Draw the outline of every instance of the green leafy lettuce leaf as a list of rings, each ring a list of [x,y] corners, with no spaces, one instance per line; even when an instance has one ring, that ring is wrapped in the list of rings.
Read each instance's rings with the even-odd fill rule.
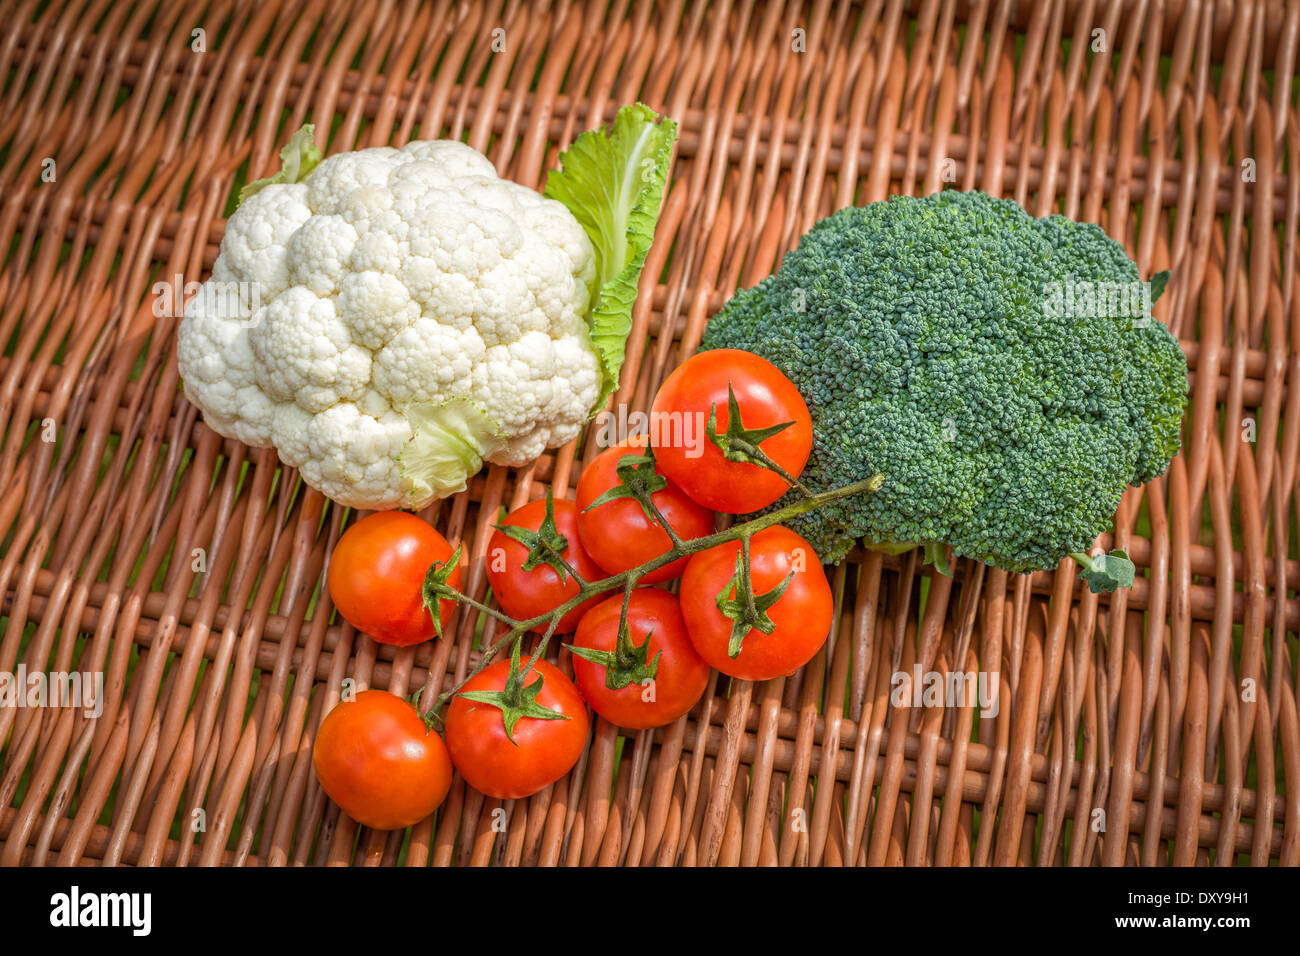
[[[591,342],[601,362],[602,388],[591,414],[600,410],[618,385],[639,279],[654,234],[677,133],[677,124],[640,103],[620,109],[611,127],[585,132],[560,157],[561,168],[550,172],[543,194],[564,204],[584,228],[596,251],[597,272],[589,325]]]
[[[314,170],[321,160],[321,153],[314,141],[314,124],[304,124],[290,139],[280,152],[282,168],[272,176],[248,183],[240,190],[237,206],[242,204],[247,198],[269,185],[299,182]]]

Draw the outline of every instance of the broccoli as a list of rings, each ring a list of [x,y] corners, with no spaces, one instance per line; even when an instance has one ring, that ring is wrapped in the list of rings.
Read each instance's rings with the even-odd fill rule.
[[[897,553],[915,545],[949,544],[955,552],[1017,573],[1054,567],[1068,554],[1084,564],[1085,580],[1096,591],[1130,584],[1132,567],[1121,552],[1092,558],[1085,552],[1109,528],[1125,487],[1160,476],[1179,449],[1187,385],[1186,357],[1166,326],[1150,317],[1150,305],[1164,288],[1167,272],[1144,284],[1121,246],[1097,227],[1056,215],[1036,220],[1015,203],[980,192],[945,191],[925,198],[900,197],[838,212],[814,225],[773,276],[735,295],[705,329],[701,349],[738,348],[762,355],[782,370],[802,392],[812,415],[815,442],[801,481],[816,493],[880,472],[886,477],[882,488],[803,515],[791,522],[827,562],[838,562],[856,542]]]

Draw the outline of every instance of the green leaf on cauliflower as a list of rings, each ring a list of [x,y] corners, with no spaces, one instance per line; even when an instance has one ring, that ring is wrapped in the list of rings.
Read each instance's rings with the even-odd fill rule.
[[[484,459],[499,451],[505,443],[496,438],[500,427],[474,404],[464,401],[454,401],[443,404],[415,403],[407,407],[406,416],[412,428],[413,438],[404,447],[400,455],[401,474],[411,482],[410,503],[426,502],[432,498],[442,498],[465,491],[469,477],[481,470]]]
[[[297,131],[280,151],[281,169],[272,176],[254,181],[243,186],[239,194],[237,206],[241,204],[249,197],[269,185],[299,182],[312,172],[321,160],[321,153],[314,140],[314,124],[306,124]]]
[[[598,266],[589,325],[591,342],[600,359],[602,376],[601,391],[591,413],[599,412],[618,385],[639,280],[654,234],[677,133],[677,124],[639,103],[620,109],[611,127],[585,132],[560,157],[561,168],[550,172],[543,194],[564,204],[581,224],[595,248]]]

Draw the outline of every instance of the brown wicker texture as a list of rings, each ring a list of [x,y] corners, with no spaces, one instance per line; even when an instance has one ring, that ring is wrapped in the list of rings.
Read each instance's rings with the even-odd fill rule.
[[[0,708],[0,862],[7,864],[1217,864],[1300,863],[1296,512],[1300,376],[1300,116],[1296,115],[1300,0],[868,0],[864,3],[505,2],[140,2],[5,3],[0,89],[0,342],[0,489],[0,672],[104,671],[107,697],[98,720],[75,708]],[[597,720],[585,756],[568,777],[532,798],[500,805],[456,782],[441,812],[404,833],[361,830],[322,795],[310,763],[313,734],[345,678],[406,694],[435,672],[449,685],[476,660],[472,616],[462,613],[450,638],[394,653],[333,619],[320,582],[345,513],[281,468],[272,450],[252,450],[209,431],[178,389],[174,318],[155,317],[155,281],[208,276],[236,179],[267,174],[290,131],[311,120],[327,152],[421,138],[462,137],[518,182],[538,186],[562,146],[637,98],[681,121],[681,137],[616,401],[641,409],[731,291],[769,274],[814,221],[843,206],[952,185],[1012,197],[1037,216],[1055,211],[1104,225],[1147,273],[1170,267],[1175,278],[1155,312],[1183,341],[1193,373],[1184,450],[1163,479],[1126,495],[1113,534],[1140,566],[1137,586],[1111,598],[1083,593],[1073,567],[1022,577],[961,560],[951,580],[905,556],[858,553],[833,573],[839,620],[825,649],[794,677],[755,685],[716,678],[693,715],[661,731],[626,734]],[[467,549],[467,587],[483,595],[482,551],[499,507],[571,492],[593,443],[556,450],[523,471],[492,467],[424,515]],[[890,676],[914,668],[998,672],[1001,709],[892,707]]]

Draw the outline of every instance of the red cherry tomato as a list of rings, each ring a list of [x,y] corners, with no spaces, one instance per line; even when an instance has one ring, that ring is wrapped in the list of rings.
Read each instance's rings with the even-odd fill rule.
[[[577,594],[580,586],[567,571],[562,581],[556,570],[548,564],[539,564],[529,571],[522,570],[530,550],[523,544],[497,529],[490,540],[487,555],[487,577],[497,601],[503,611],[516,620],[526,620],[549,612]],[[553,501],[555,530],[568,541],[562,556],[585,581],[594,581],[605,576],[603,571],[583,548],[579,536],[577,506],[571,499]],[[546,499],[539,499],[524,505],[508,515],[500,524],[538,531],[546,517]],[[564,615],[555,629],[558,634],[572,632],[586,611],[601,601],[597,595]],[[544,623],[533,630],[545,631]]]
[[[789,490],[790,484],[777,473],[752,463],[727,461],[720,448],[704,435],[711,408],[716,408],[716,428],[719,435],[725,435],[730,419],[728,383],[735,395],[744,429],[753,430],[793,421],[792,425],[760,442],[758,447],[795,479],[808,461],[813,438],[810,414],[800,392],[780,370],[763,358],[742,350],[720,349],[698,353],[681,364],[665,380],[654,401],[651,414],[653,447],[660,470],[694,500],[711,509],[734,514],[754,512],[774,502]],[[689,427],[680,424],[690,415]]]
[[[351,701],[340,702],[326,716],[317,733],[313,753],[314,770],[326,794],[357,822],[379,830],[401,829],[423,820],[442,804],[450,787],[452,767],[446,746],[437,734],[429,731],[413,706],[401,697],[383,690],[364,690]]]
[[[667,552],[672,542],[663,528],[649,518],[638,501],[629,497],[617,498],[586,510],[603,494],[620,483],[616,468],[623,456],[644,454],[646,436],[638,436],[602,452],[583,471],[577,486],[578,527],[583,546],[600,567],[611,575],[633,568]],[[669,480],[667,486],[653,493],[651,499],[680,537],[685,540],[709,534],[714,531],[714,519],[710,511],[687,496],[676,484]],[[643,584],[659,583],[679,576],[686,565],[684,557],[640,579]]]
[[[540,660],[523,681],[530,688],[540,674],[544,684],[534,701],[543,707],[561,713],[565,719],[545,719],[522,716],[513,727],[513,743],[506,732],[501,708],[455,695],[448,708],[445,723],[445,735],[452,762],[468,784],[487,796],[505,800],[528,797],[564,776],[576,764],[586,744],[589,722],[584,702],[573,682],[551,663]],[[510,664],[508,660],[495,662],[466,684],[462,691],[502,691],[506,684]]]
[[[432,563],[448,561],[454,553],[445,538],[425,521],[407,512],[389,511],[367,515],[346,530],[337,543],[329,561],[328,584],[331,599],[345,620],[377,641],[399,647],[419,643],[436,636],[433,618],[422,602],[422,585]],[[444,634],[456,602],[444,598],[439,605]],[[459,589],[462,569],[456,566],[446,583]]]
[[[680,590],[681,609],[693,644],[702,658],[723,674],[756,682],[792,673],[815,655],[828,637],[833,611],[833,595],[815,550],[800,535],[780,525],[755,533],[750,544],[751,576],[756,597],[776,588],[793,570],[793,578],[784,593],[766,612],[775,626],[769,635],[754,627],[744,636],[738,657],[727,656],[733,621],[718,608],[717,598],[735,574],[740,542],[730,542],[692,556],[684,574]],[[735,597],[734,586],[726,596]]]
[[[594,711],[617,726],[636,730],[667,725],[689,712],[707,688],[711,668],[693,648],[675,595],[656,588],[638,588],[630,594],[628,609],[628,630],[634,645],[641,646],[650,635],[644,663],[658,662],[653,678],[614,689],[607,687],[607,666],[574,655],[575,681]],[[579,625],[573,643],[578,648],[607,652],[616,652],[623,598],[621,594],[608,599],[586,614]]]

